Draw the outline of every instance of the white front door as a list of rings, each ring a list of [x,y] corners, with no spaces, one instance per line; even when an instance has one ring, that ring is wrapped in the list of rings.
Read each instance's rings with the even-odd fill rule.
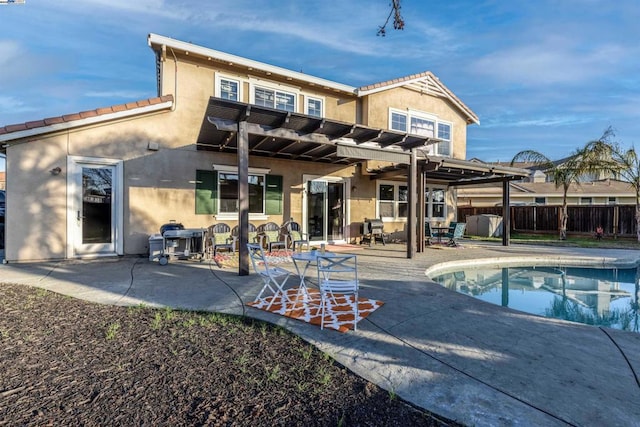
[[[122,254],[122,161],[112,159],[69,157],[68,164],[68,257],[113,255]]]

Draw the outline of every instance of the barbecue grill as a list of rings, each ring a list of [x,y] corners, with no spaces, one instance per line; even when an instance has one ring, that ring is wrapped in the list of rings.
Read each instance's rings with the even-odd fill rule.
[[[368,242],[369,246],[377,241],[381,241],[383,245],[386,245],[386,235],[383,230],[384,225],[382,219],[369,219],[365,218],[362,227],[362,236],[361,243]]]

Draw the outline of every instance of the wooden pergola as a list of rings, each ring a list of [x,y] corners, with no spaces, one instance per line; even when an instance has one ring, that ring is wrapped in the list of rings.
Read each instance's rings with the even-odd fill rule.
[[[502,167],[426,154],[429,146],[438,142],[436,138],[374,128],[352,123],[348,123],[211,97],[208,104],[197,141],[197,149],[237,153],[239,212],[239,275],[249,274],[248,241],[249,207],[248,187],[249,167],[249,156],[264,156],[294,160],[350,165],[366,160],[381,160],[391,162],[395,166],[374,171],[370,179],[405,179],[409,190],[408,211],[408,230],[415,230],[407,234],[407,257],[411,258],[424,250],[424,224],[425,219],[424,204],[425,186],[430,182],[443,182],[452,187],[503,182],[504,228],[503,245],[509,245],[509,180],[519,180],[528,175],[526,170]],[[416,206],[423,207],[416,211]]]

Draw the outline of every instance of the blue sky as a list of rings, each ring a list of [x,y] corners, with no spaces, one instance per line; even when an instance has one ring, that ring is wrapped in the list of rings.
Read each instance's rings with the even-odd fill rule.
[[[151,32],[354,86],[360,86],[430,70],[479,116],[482,124],[469,126],[467,158],[477,157],[486,161],[508,161],[521,149],[535,149],[552,158],[562,158],[587,141],[598,138],[609,125],[614,126],[618,142],[628,147],[640,138],[640,14],[639,0],[492,0],[402,0],[402,11],[406,25],[403,31],[388,30],[386,38],[376,36],[377,27],[383,23],[389,11],[389,0],[79,0],[29,0],[23,5],[0,6],[0,126],[81,111],[156,96],[154,55],[147,45],[146,35]]]

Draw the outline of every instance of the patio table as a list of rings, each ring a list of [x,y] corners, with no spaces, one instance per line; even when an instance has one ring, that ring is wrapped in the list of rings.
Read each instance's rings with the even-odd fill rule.
[[[300,285],[298,293],[303,292],[305,298],[309,300],[308,286],[307,288],[306,280],[308,269],[312,264],[317,263],[318,256],[332,257],[337,255],[334,253],[325,251],[323,255],[318,249],[314,251],[304,252],[294,252],[291,256],[296,272],[300,279]]]
[[[436,244],[441,244],[442,242],[442,236],[449,230],[449,226],[438,226],[436,227],[432,226],[431,228],[436,231],[437,231],[437,236],[436,234],[437,240]]]

